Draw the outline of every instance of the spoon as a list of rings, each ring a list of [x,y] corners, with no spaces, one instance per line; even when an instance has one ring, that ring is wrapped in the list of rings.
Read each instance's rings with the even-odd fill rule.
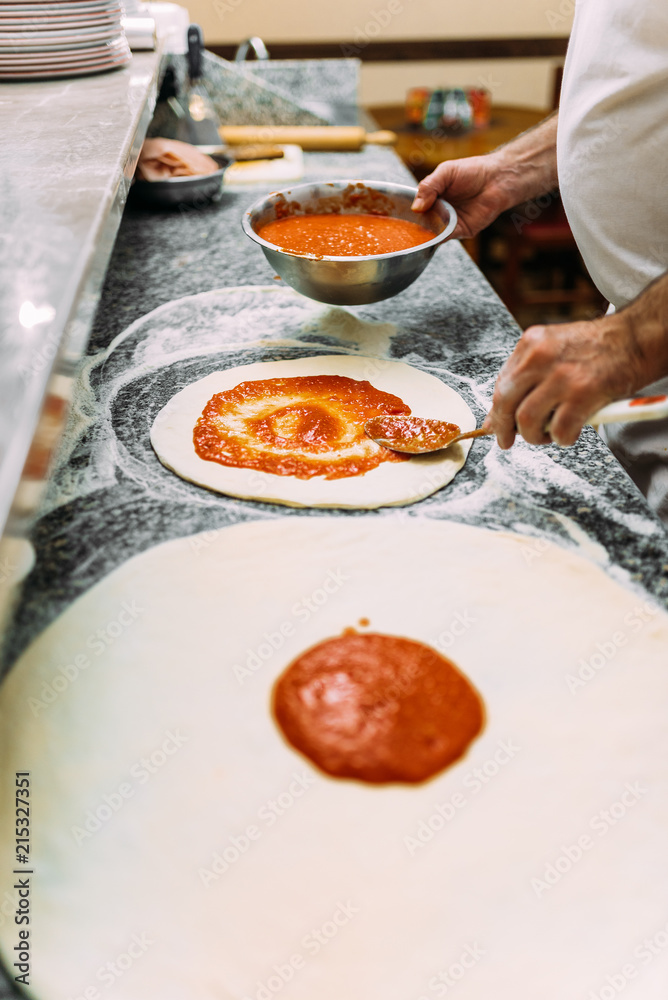
[[[366,421],[364,425],[365,432],[378,444],[395,451],[412,454],[418,454],[441,450],[461,440],[477,437],[493,433],[482,428],[462,433],[458,425],[441,420],[411,416],[377,416]]]
[[[365,432],[378,444],[395,451],[411,454],[421,454],[445,449],[462,440],[491,435],[491,431],[480,428],[462,433],[458,425],[446,421],[409,415],[405,416],[375,416],[364,423]],[[600,424],[625,421],[630,422],[659,419],[668,416],[668,396],[661,395],[620,400],[607,405],[595,412],[585,423],[595,426]]]

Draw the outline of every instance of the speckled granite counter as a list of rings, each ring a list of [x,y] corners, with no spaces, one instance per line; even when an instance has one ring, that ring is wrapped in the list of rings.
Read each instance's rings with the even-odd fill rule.
[[[119,334],[150,312],[183,297],[200,296],[167,308],[155,324],[150,317],[107,355],[91,361],[73,435],[66,450],[70,457],[53,481],[45,512],[34,531],[38,562],[28,581],[6,652],[7,663],[74,598],[129,557],[164,540],[254,518],[319,516],[325,513],[225,498],[178,480],[158,463],[147,442],[154,414],[177,389],[214,369],[259,360],[350,350],[402,359],[443,378],[466,398],[480,421],[490,402],[495,376],[518,336],[518,327],[459,244],[445,245],[413,287],[387,302],[344,310],[323,307],[315,334],[303,329],[295,341],[247,339],[249,343],[199,343],[197,329],[217,300],[202,293],[241,286],[269,286],[266,309],[271,310],[272,292],[285,295],[258,249],[249,243],[239,226],[243,210],[269,187],[225,194],[222,203],[199,210],[154,213],[128,207],[119,232],[89,346],[91,355],[105,350]],[[638,492],[592,429],[588,427],[574,449],[534,448],[521,442],[505,454],[488,438],[475,443],[465,467],[449,487],[402,512],[403,516],[443,518],[553,538],[568,546],[578,546],[624,581],[642,583],[656,598],[668,598],[668,538]],[[410,180],[392,151],[370,148],[360,153],[306,155],[307,178],[363,177]],[[150,361],[136,367],[131,348],[145,335],[154,346]],[[161,351],[154,329],[162,323],[178,335]],[[395,517],[396,508],[367,512],[338,512],[338,516]]]

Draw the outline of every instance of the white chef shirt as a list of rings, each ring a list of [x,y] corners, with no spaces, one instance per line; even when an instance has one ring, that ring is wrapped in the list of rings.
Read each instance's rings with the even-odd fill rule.
[[[602,294],[618,309],[629,302],[654,279],[668,270],[668,0],[576,0],[574,23],[566,59],[559,116],[557,147],[559,186],[569,223],[591,276]],[[660,516],[668,522],[668,420],[649,424],[608,425],[605,438]],[[650,388],[668,392],[668,379]]]

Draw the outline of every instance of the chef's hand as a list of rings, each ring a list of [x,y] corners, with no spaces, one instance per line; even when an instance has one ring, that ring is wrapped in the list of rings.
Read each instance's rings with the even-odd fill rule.
[[[505,145],[488,154],[443,162],[420,183],[413,206],[414,211],[423,212],[431,207],[438,196],[443,195],[455,208],[458,214],[458,222],[452,238],[470,238],[492,223],[501,213],[520,203],[551,191],[557,186],[556,138],[557,132],[557,113],[553,114],[546,119]]]
[[[556,443],[567,447],[576,441],[587,419],[599,408],[614,400],[630,396],[668,373],[668,308],[668,276],[663,276],[624,311],[595,320],[558,325],[530,327],[521,337],[513,353],[498,375],[491,410],[484,425],[495,434],[501,449],[511,448],[517,432],[530,444]]]
[[[444,161],[427,177],[419,184],[417,194],[412,206],[413,211],[423,212],[429,209],[441,194],[456,208],[458,219],[452,238],[471,238],[489,225],[504,211],[510,207],[506,192],[500,183],[497,161],[492,155],[467,157],[463,159]]]

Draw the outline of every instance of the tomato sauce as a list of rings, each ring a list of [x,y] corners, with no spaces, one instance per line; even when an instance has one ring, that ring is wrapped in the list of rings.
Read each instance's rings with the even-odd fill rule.
[[[385,254],[414,247],[433,239],[435,234],[413,222],[382,215],[328,213],[328,214],[294,215],[279,219],[262,226],[258,231],[259,237],[286,251],[299,255],[324,256],[364,256]]]
[[[642,397],[630,400],[629,406],[636,406],[649,405],[655,403],[661,402],[666,399],[666,395],[654,395],[656,396]]]
[[[273,474],[308,479],[317,476],[333,479],[362,475],[386,461],[401,461],[410,458],[377,445],[364,432],[364,422],[371,417],[383,414],[410,415],[410,408],[397,396],[377,389],[368,382],[337,375],[314,375],[243,382],[233,389],[215,394],[206,405],[194,429],[193,442],[199,458],[229,466],[259,470]]]
[[[387,418],[383,416],[373,419],[368,428],[368,433],[375,438],[383,438],[398,446],[406,445],[426,450],[443,447],[461,433],[460,427],[454,423],[432,419],[427,424],[423,418],[412,416],[397,418]]]
[[[454,664],[428,645],[407,638],[381,634],[359,634],[349,628],[343,635],[325,640],[308,650],[292,662],[275,683],[272,699],[273,714],[287,741],[325,773],[338,778],[350,778],[376,784],[393,782],[418,783],[427,780],[463,756],[484,725],[484,707],[479,694]]]

